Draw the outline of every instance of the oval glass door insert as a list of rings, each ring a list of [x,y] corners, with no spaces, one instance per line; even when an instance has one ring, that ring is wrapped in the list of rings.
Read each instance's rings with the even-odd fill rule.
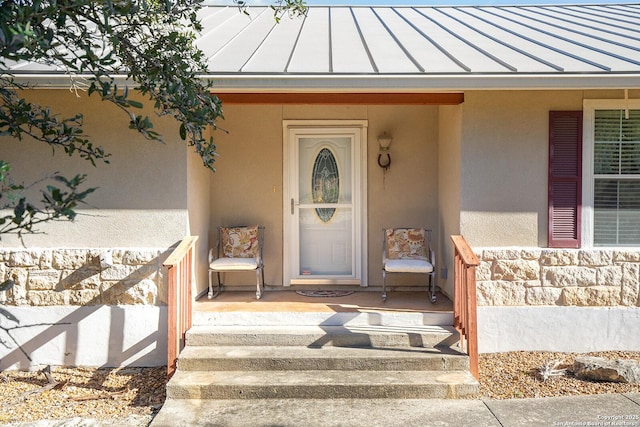
[[[319,204],[332,203],[337,203],[339,199],[340,185],[340,180],[339,173],[335,156],[329,148],[322,148],[315,159],[311,176],[312,193],[313,203]],[[330,221],[336,210],[335,208],[316,208],[315,211],[320,220],[326,223]]]

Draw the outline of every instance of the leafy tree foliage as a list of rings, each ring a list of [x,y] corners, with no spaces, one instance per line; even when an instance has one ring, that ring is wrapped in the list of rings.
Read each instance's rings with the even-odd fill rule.
[[[134,91],[153,103],[156,114],[172,116],[180,123],[178,136],[195,149],[208,169],[215,170],[216,147],[212,138],[207,138],[205,129],[216,126],[216,120],[222,116],[221,102],[212,92],[212,83],[198,76],[206,72],[207,57],[194,44],[195,37],[202,28],[197,13],[202,7],[202,0],[0,0],[0,136],[8,135],[20,140],[27,137],[46,143],[55,151],[60,150],[70,156],[77,156],[92,163],[101,162],[108,163],[109,154],[92,142],[82,129],[83,114],[62,118],[48,107],[27,102],[22,91],[33,87],[15,79],[9,68],[14,62],[29,61],[55,68],[68,77],[70,90],[85,91],[115,105],[122,110],[129,127],[151,140],[162,140],[149,117],[138,113],[143,105],[130,97]],[[57,219],[74,219],[74,209],[93,189],[81,191],[79,187],[85,179],[84,174],[68,179],[54,173],[50,178],[64,188],[50,186],[42,191],[43,199],[38,206],[26,201],[21,194],[24,186],[11,183],[8,163],[0,162],[0,209],[10,209],[12,213],[0,217],[0,234],[8,232],[32,232],[36,224]],[[277,22],[284,13],[301,15],[307,12],[303,0],[277,0],[271,7]],[[246,2],[236,0],[240,10],[246,12]]]
[[[47,179],[64,185],[63,189],[51,184],[47,185],[45,190],[42,190],[41,206],[35,205],[27,200],[22,194],[24,186],[13,183],[8,175],[11,166],[6,162],[0,160],[0,201],[5,198],[3,202],[4,206],[13,206],[12,212],[5,214],[0,214],[0,234],[15,232],[33,232],[38,224],[55,220],[73,220],[76,215],[74,208],[96,189],[90,188],[80,192],[78,188],[87,177],[83,175],[77,175],[69,180],[57,174],[51,176]]]

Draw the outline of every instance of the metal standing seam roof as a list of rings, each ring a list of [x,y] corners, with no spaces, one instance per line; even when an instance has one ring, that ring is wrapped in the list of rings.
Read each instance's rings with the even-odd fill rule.
[[[246,16],[233,6],[205,6],[200,13],[204,29],[196,42],[208,57],[208,70],[202,75],[213,79],[217,88],[224,90],[287,90],[291,89],[326,90],[332,89],[379,90],[457,90],[471,88],[640,88],[640,4],[621,3],[602,5],[467,6],[310,6],[305,17],[292,18],[285,16],[277,24],[269,7],[250,7]],[[35,64],[17,67],[14,72],[34,75],[43,71]]]

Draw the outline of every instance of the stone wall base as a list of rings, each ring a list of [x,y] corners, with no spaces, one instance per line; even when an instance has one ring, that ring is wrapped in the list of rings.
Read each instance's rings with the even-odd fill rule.
[[[478,306],[573,306],[592,307],[617,306],[640,307],[640,251],[633,249],[577,249],[497,248],[484,249],[478,248],[476,252],[481,263],[476,271]]]

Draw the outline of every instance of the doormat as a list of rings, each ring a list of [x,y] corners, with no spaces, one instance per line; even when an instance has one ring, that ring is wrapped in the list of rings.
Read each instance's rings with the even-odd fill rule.
[[[339,297],[346,296],[350,295],[354,293],[354,291],[329,290],[297,290],[296,293],[303,296],[314,297]]]

